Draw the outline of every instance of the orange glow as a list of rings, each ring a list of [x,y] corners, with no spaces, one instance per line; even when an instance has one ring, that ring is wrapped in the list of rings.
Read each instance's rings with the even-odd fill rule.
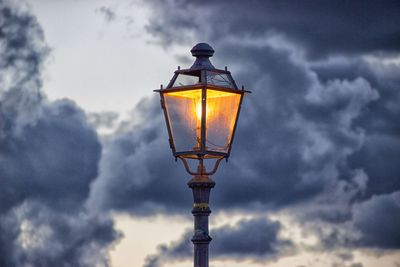
[[[196,105],[196,114],[197,120],[201,120],[202,114],[202,108],[201,101],[197,101],[195,105]]]
[[[226,152],[229,146],[238,109],[241,95],[236,93],[229,92],[210,89],[207,89],[206,94],[207,99],[205,108],[206,126],[205,124],[206,134],[206,149]],[[202,141],[201,138],[202,101],[202,89],[180,91],[165,93],[167,108],[173,109],[176,115],[170,114],[173,118],[172,125],[172,131],[179,128],[174,128],[174,122],[180,121],[179,127],[184,126],[190,132],[192,145],[187,144],[188,146],[186,150],[195,149],[199,149]]]
[[[192,106],[192,110],[190,111],[187,110],[183,111],[186,116],[191,116],[185,112],[188,112],[195,116],[197,120],[201,121],[202,113],[202,103],[201,99],[202,93],[200,88],[196,90],[181,91],[175,92],[167,93],[167,95],[175,97],[185,98],[193,103]],[[206,110],[206,119],[213,119],[213,112],[216,108],[216,99],[225,97],[236,96],[238,95],[233,93],[227,92],[207,89],[207,93]]]
[[[195,117],[199,122],[200,123],[201,122],[202,112],[202,103],[201,99],[202,93],[201,88],[196,90],[181,91],[175,92],[167,93],[167,95],[175,97],[183,98],[191,103],[190,108],[191,106],[191,110],[187,110],[187,105],[185,110],[182,110],[182,115],[186,116],[189,120],[193,117]]]
[[[201,137],[201,128],[202,106],[202,100],[201,102],[202,91],[200,88],[195,90],[182,91],[166,93],[166,96],[175,98],[177,100],[176,103],[179,106],[175,107],[179,110],[179,117],[184,121],[187,126],[193,133],[195,139],[193,145],[190,149],[196,150],[200,149]]]

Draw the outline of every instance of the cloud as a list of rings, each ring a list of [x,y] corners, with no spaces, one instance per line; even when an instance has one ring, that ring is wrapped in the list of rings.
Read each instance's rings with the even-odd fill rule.
[[[281,227],[281,223],[259,218],[248,220],[243,220],[232,226],[226,225],[213,229],[211,233],[213,240],[210,244],[210,257],[217,259],[232,258],[236,260],[243,260],[249,258],[261,262],[272,261],[282,256],[291,254],[296,250],[293,244],[290,240],[278,238]],[[158,254],[154,255],[148,256],[146,260],[145,267],[155,267],[160,266],[166,259],[176,261],[192,258],[192,247],[190,240],[192,235],[191,231],[187,231],[177,242],[174,242],[169,245],[161,245],[158,249]]]
[[[374,196],[370,199],[354,207],[354,219],[353,219],[355,228],[361,232],[361,238],[357,241],[359,246],[370,247],[376,247],[384,249],[400,249],[400,234],[397,226],[400,222],[400,191],[391,194],[385,195]]]
[[[400,171],[400,166],[396,163],[399,159],[397,151],[400,149],[400,132],[397,126],[397,121],[400,116],[400,112],[394,103],[399,101],[400,95],[397,89],[400,83],[400,65],[397,63],[387,63],[375,60],[371,61],[354,57],[353,59],[338,59],[327,62],[315,64],[313,68],[321,79],[328,80],[336,77],[340,78],[353,79],[358,76],[363,77],[370,82],[373,87],[378,89],[380,97],[379,101],[375,101],[368,105],[356,121],[356,125],[366,130],[365,133],[365,142],[361,149],[350,155],[348,162],[352,168],[363,168],[369,177],[368,195],[377,194],[386,194],[400,189],[400,184],[397,178]]]
[[[303,228],[305,232],[311,233],[318,238],[319,242],[309,248],[314,251],[323,251],[328,250],[332,251],[344,249],[348,249],[351,251],[358,249],[375,252],[375,255],[383,255],[387,253],[398,253],[400,246],[400,237],[396,226],[399,221],[399,213],[400,201],[399,203],[400,190],[389,194],[374,195],[370,198],[362,201],[359,199],[355,198],[356,203],[352,205],[347,204],[345,209],[349,209],[348,214],[344,220],[327,220],[322,216],[311,213],[307,209],[303,210],[303,214],[311,215],[308,220],[304,218],[300,221],[304,224]],[[325,208],[326,213],[333,207]],[[342,258],[339,253],[339,258]]]
[[[34,201],[28,201],[17,207],[5,216],[2,216],[0,223],[1,238],[0,247],[0,262],[1,266],[75,266],[83,267],[96,266],[109,266],[108,251],[108,246],[121,236],[113,228],[113,222],[105,217],[92,215],[83,209],[76,212],[66,212],[60,209],[56,210]]]
[[[253,91],[244,101],[231,157],[228,165],[223,164],[215,177],[217,184],[210,197],[213,211],[225,210],[246,213],[285,211],[304,224],[303,230],[316,233],[320,239],[317,249],[335,249],[339,246],[352,248],[399,249],[395,228],[385,226],[385,220],[397,221],[399,179],[398,153],[400,144],[398,123],[400,112],[397,103],[400,98],[398,90],[400,65],[377,59],[378,63],[371,63],[371,58],[381,55],[384,59],[398,52],[397,1],[381,4],[340,2],[302,5],[290,2],[275,3],[251,1],[244,7],[242,2],[207,2],[209,5],[180,1],[164,1],[150,4],[155,13],[147,28],[162,44],[179,45],[201,38],[209,40],[216,50],[215,65],[228,64],[233,71],[234,79]],[[135,216],[148,216],[160,213],[167,215],[189,213],[192,195],[186,184],[190,177],[184,172],[180,163],[175,164],[168,147],[166,130],[157,96],[141,100],[130,118],[120,123],[114,135],[101,144],[85,113],[70,100],[48,101],[41,90],[41,71],[44,58],[50,52],[44,41],[44,35],[35,17],[9,2],[0,1],[0,176],[2,185],[0,189],[0,265],[89,266],[108,266],[107,248],[120,238],[107,214],[111,211],[127,212]],[[266,220],[241,221],[236,227],[217,228],[213,234],[212,251],[220,258],[267,260],[283,257],[282,251],[293,249],[295,240],[279,240],[280,223]],[[160,248],[159,254],[149,257],[147,265],[158,264],[161,259],[186,258],[191,250],[187,242],[191,233],[187,232],[179,241]],[[90,120],[98,126],[114,123],[114,114],[91,115]],[[364,15],[350,17],[342,10],[351,10]],[[317,226],[314,232],[307,226]],[[240,237],[241,243],[232,242]]]
[[[191,194],[185,182],[185,173],[181,172],[179,164],[174,164],[168,147],[165,141],[166,130],[163,126],[162,116],[159,111],[159,101],[155,96],[148,99],[143,99],[138,105],[133,113],[136,119],[129,120],[121,123],[118,132],[104,147],[103,155],[100,162],[99,176],[93,185],[89,204],[92,208],[103,210],[114,209],[122,211],[129,211],[134,215],[152,215],[159,212],[180,212],[184,208],[190,208],[190,198]]]
[[[97,9],[96,8],[96,12],[102,16],[103,16],[106,21],[107,22],[111,22],[115,20],[116,18],[116,14],[114,10],[110,7],[102,6]]]
[[[88,114],[88,120],[97,128],[112,128],[115,126],[116,122],[118,119],[119,115],[117,112],[109,111],[105,111],[101,112],[93,112]]]
[[[310,58],[319,58],[331,55],[349,55],[369,53],[398,53],[400,44],[398,24],[400,23],[398,14],[399,6],[398,1],[387,1],[383,3],[377,3],[373,1],[353,2],[343,1],[328,1],[307,3],[288,1],[247,1],[245,5],[240,1],[213,1],[191,2],[176,0],[172,1],[151,1],[150,3],[158,15],[151,18],[147,30],[165,44],[179,44],[183,42],[189,45],[199,40],[222,40],[237,37],[237,43],[246,42],[263,42],[267,37],[274,36],[282,37],[305,51]]]
[[[8,133],[1,139],[0,163],[1,161],[0,175],[7,186],[0,189],[3,200],[0,205],[0,211],[5,211],[29,198],[41,200],[54,207],[69,208],[73,209],[84,201],[89,193],[89,185],[97,175],[97,164],[100,157],[101,148],[96,134],[86,122],[83,112],[68,100],[60,100],[47,105],[41,105],[42,111],[33,125],[24,126],[18,134]],[[18,126],[13,124],[12,118],[8,117],[6,111],[2,110],[2,119],[11,129]],[[8,101],[7,97],[2,100],[2,107],[7,107]]]
[[[315,4],[302,4],[290,2],[251,1],[244,6],[239,2],[211,2],[207,5],[180,1],[170,1],[153,7],[160,15],[151,20],[147,29],[157,38],[171,44],[203,39],[215,44],[217,62],[232,63],[236,79],[255,92],[245,100],[242,116],[246,120],[240,121],[230,166],[219,173],[223,177],[215,190],[228,188],[228,195],[218,193],[214,200],[238,205],[252,203],[268,203],[280,207],[284,204],[294,205],[305,199],[309,212],[314,215],[310,220],[317,219],[339,223],[348,220],[354,215],[353,202],[362,203],[377,194],[390,194],[399,190],[398,176],[400,172],[398,163],[399,140],[398,122],[400,111],[394,103],[400,98],[398,90],[400,65],[395,60],[388,63],[383,60],[398,55],[398,31],[396,27],[398,3],[390,2],[383,4],[368,1],[363,3],[327,2]],[[369,242],[371,246],[380,247],[390,240],[380,242]],[[366,58],[378,52],[382,56],[372,61]],[[384,207],[379,205],[374,213],[384,212]],[[350,10],[361,15],[350,15],[342,10]],[[362,233],[366,237],[370,234],[366,227]],[[337,210],[329,217],[325,216],[333,209]],[[180,30],[179,36],[175,35],[177,26]]]
[[[35,17],[29,14],[10,6],[10,1],[4,0],[0,2],[0,10],[1,14],[0,27],[1,31],[0,40],[1,43],[0,50],[1,55],[0,60],[0,67],[2,71],[0,74],[0,83],[1,81],[0,93],[4,93],[5,90],[14,89],[24,86],[24,90],[39,94],[38,89],[41,84],[41,79],[37,75],[40,71],[42,67],[42,59],[49,51],[48,47],[44,45],[44,34]]]
[[[364,129],[354,127],[353,123],[367,104],[378,99],[378,94],[365,79],[360,77],[352,80],[333,79],[322,83],[313,71],[302,62],[293,58],[290,51],[276,49],[270,46],[260,48],[242,47],[240,54],[231,63],[253,64],[252,73],[245,69],[236,73],[255,92],[245,99],[239,124],[232,155],[228,167],[222,166],[216,176],[217,187],[212,192],[212,203],[218,209],[278,208],[310,199],[324,192],[331,186],[336,185],[341,175],[346,179],[344,183],[350,183],[352,170],[341,170],[348,156],[360,149],[364,141]],[[134,212],[152,214],[159,211],[168,212],[181,211],[186,208],[190,200],[190,194],[184,183],[185,174],[181,165],[172,163],[167,141],[166,131],[158,102],[155,97],[144,101],[134,111],[142,121],[119,133],[113,141],[105,147],[100,170],[100,175],[93,188],[103,193],[92,193],[98,197],[104,197],[109,199],[97,199],[92,203],[101,203],[117,209],[130,209]],[[264,57],[255,57],[260,53]],[[122,196],[116,200],[115,195]]]
[[[287,211],[299,221],[332,229],[330,239],[322,232],[318,234],[321,241],[319,249],[336,248],[340,246],[362,248],[368,243],[370,248],[385,249],[392,242],[388,236],[382,236],[384,241],[376,239],[375,229],[355,222],[356,207],[360,207],[375,196],[390,194],[399,190],[398,176],[400,172],[397,155],[399,138],[397,126],[400,112],[395,103],[399,98],[398,63],[385,63],[385,59],[398,53],[398,32],[395,11],[397,3],[391,2],[382,5],[371,2],[355,3],[339,2],[302,5],[290,2],[277,3],[252,1],[243,6],[242,2],[209,2],[201,4],[181,1],[163,1],[150,3],[156,15],[151,18],[147,29],[161,45],[179,46],[201,40],[210,42],[216,50],[214,61],[216,66],[228,63],[236,81],[253,91],[244,101],[231,157],[227,166],[222,165],[215,177],[217,184],[211,195],[213,210],[238,210],[245,212]],[[183,166],[171,163],[165,127],[157,99],[155,97],[144,101],[133,111],[138,115],[130,121],[124,122],[115,139],[105,146],[98,180],[94,183],[90,202],[99,209],[127,211],[137,216],[150,215],[161,212],[165,214],[180,214],[189,210],[190,192],[185,185]],[[348,15],[344,10],[363,13],[359,16]],[[376,213],[383,212],[385,206],[377,204]],[[375,64],[370,59],[382,54]],[[353,236],[351,231],[359,231],[360,236]],[[313,232],[305,226],[303,230]]]
[[[18,6],[9,1],[0,1],[0,47],[1,51],[0,64],[0,221],[0,266],[108,266],[108,247],[121,236],[114,230],[112,220],[106,216],[93,213],[85,207],[91,184],[97,176],[99,159],[101,154],[101,146],[95,131],[88,123],[84,112],[68,99],[49,101],[41,90],[41,71],[44,60],[49,51],[44,40],[44,34],[36,19],[26,6]]]

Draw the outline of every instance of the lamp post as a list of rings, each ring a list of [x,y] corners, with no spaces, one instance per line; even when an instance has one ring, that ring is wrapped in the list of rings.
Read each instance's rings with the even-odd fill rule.
[[[211,212],[209,205],[210,190],[215,186],[215,182],[208,177],[215,173],[221,161],[229,157],[242,101],[244,94],[250,92],[243,89],[239,89],[227,68],[223,70],[217,69],[212,65],[209,59],[214,53],[213,47],[205,43],[199,43],[192,48],[191,53],[196,59],[193,65],[188,69],[178,69],[166,88],[161,88],[155,91],[159,93],[161,98],[160,102],[164,113],[169,136],[169,142],[174,158],[182,160],[186,171],[194,177],[188,182],[188,186],[192,189],[194,202],[192,212],[194,219],[194,235],[192,239],[194,246],[194,267],[208,267],[208,246],[211,240],[208,228],[208,218]],[[191,170],[192,162],[197,162],[197,170]],[[211,170],[207,170],[206,166],[211,166]]]

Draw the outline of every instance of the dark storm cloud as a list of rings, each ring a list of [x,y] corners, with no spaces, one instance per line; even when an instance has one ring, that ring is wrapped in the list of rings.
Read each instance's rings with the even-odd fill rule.
[[[295,53],[286,49],[278,49],[270,45],[256,46],[243,44],[236,47],[235,58],[230,58],[231,45],[220,43],[216,55],[227,59],[238,71],[234,74],[237,80],[254,90],[254,94],[245,99],[242,116],[246,120],[240,120],[231,160],[228,168],[221,167],[212,199],[218,208],[265,207],[269,206],[276,208],[306,200],[338,185],[339,173],[352,184],[354,170],[342,170],[348,156],[360,149],[363,143],[364,134],[363,129],[355,127],[353,123],[367,104],[378,98],[378,93],[373,89],[368,81],[361,77],[352,77],[348,79],[330,79],[326,81],[319,80],[314,70],[295,57]],[[130,201],[119,203],[117,207],[135,207],[152,213],[152,207],[167,210],[171,208],[187,208],[183,201],[189,197],[178,177],[182,176],[175,166],[165,161],[165,156],[169,154],[166,142],[165,129],[157,101],[153,101],[146,110],[137,110],[144,116],[146,123],[119,137],[106,149],[105,154],[109,153],[110,159],[105,157],[99,186],[106,192],[97,196],[108,195],[112,196],[125,192]],[[132,173],[138,173],[132,180]],[[172,194],[163,194],[162,190]]]
[[[348,155],[359,149],[363,141],[363,131],[354,127],[353,122],[359,115],[366,104],[377,99],[379,95],[364,78],[345,80],[333,79],[326,82],[319,81],[312,70],[308,69],[303,63],[292,59],[290,53],[266,46],[262,48],[240,47],[240,56],[236,57],[233,62],[245,62],[246,58],[251,62],[250,71],[244,70],[237,73],[237,78],[254,90],[254,94],[248,97],[243,108],[242,118],[246,118],[239,125],[234,151],[238,151],[227,171],[231,172],[224,177],[233,177],[241,174],[241,179],[233,179],[231,196],[224,199],[228,201],[235,199],[240,203],[244,199],[253,197],[266,203],[282,205],[304,200],[323,191],[328,187],[334,187],[341,167]],[[248,166],[251,171],[248,173],[242,166]],[[222,180],[228,186],[232,181]],[[353,176],[350,172],[346,176]]]
[[[0,93],[4,92],[6,89],[15,88],[29,83],[30,87],[24,89],[40,95],[38,89],[41,83],[41,79],[38,75],[42,66],[42,59],[48,52],[48,48],[43,45],[43,31],[38,25],[36,18],[28,14],[19,13],[8,5],[9,1],[2,0],[0,3],[0,10],[1,14],[0,21],[0,55],[0,67],[2,71],[0,73],[0,80],[1,84]]]
[[[159,109],[159,101],[155,96],[148,99],[143,99],[138,105],[133,113],[134,117],[131,122],[126,121],[122,123],[117,133],[109,144],[105,145],[100,164],[100,172],[99,177],[93,185],[91,194],[90,205],[99,208],[129,210],[134,214],[151,215],[158,212],[176,212],[186,208],[190,208],[190,193],[186,185],[185,175],[181,171],[178,164],[174,164],[169,148],[165,140],[166,132]]]
[[[162,1],[153,7],[156,14],[148,28],[161,42],[171,44],[204,37],[216,48],[215,66],[222,62],[232,67],[235,79],[254,92],[245,99],[231,158],[228,165],[223,164],[215,177],[217,184],[210,199],[214,211],[225,209],[249,212],[285,209],[300,222],[317,221],[323,230],[327,225],[334,229],[330,237],[319,232],[323,249],[333,249],[337,247],[398,249],[399,245],[395,227],[385,226],[385,219],[397,223],[399,180],[399,132],[398,123],[400,116],[399,63],[375,64],[356,56],[378,52],[387,55],[398,51],[397,5],[393,2],[375,3],[322,2],[304,5],[292,2],[204,2]],[[0,266],[40,265],[45,266],[107,266],[107,247],[119,237],[108,217],[98,215],[113,210],[126,211],[136,216],[162,214],[187,214],[191,207],[191,193],[186,184],[190,176],[184,173],[181,163],[174,164],[167,142],[166,130],[157,96],[140,101],[129,120],[122,122],[112,139],[108,139],[102,152],[97,135],[82,110],[69,100],[47,101],[40,90],[41,80],[40,75],[43,59],[48,52],[43,40],[43,33],[33,16],[0,0],[0,200]],[[283,256],[282,252],[293,250],[293,241],[279,239],[280,223],[261,220],[241,221],[236,227],[225,226],[214,230],[211,250],[220,258],[250,259],[264,261]],[[178,242],[160,248],[159,254],[148,258],[148,266],[164,259],[187,258],[191,250],[188,231]],[[91,122],[113,122],[113,116],[101,116]],[[370,17],[367,22],[364,16],[352,16],[338,10],[358,12]],[[342,61],[324,60],[325,56],[341,55]],[[304,57],[298,52],[303,49],[312,57]],[[360,236],[346,236],[356,231]]]
[[[293,253],[295,249],[293,244],[290,240],[278,238],[278,236],[281,226],[279,222],[274,222],[263,219],[255,219],[251,220],[242,220],[233,226],[225,225],[212,230],[211,234],[214,239],[210,244],[210,257],[220,259],[229,258],[233,258],[237,260],[241,260],[250,258],[257,261],[270,261],[287,254]],[[147,257],[144,267],[157,267],[167,259],[173,260],[192,259],[192,246],[189,240],[193,234],[190,230],[182,235],[181,239],[169,245],[163,245],[159,247],[158,254]]]
[[[365,142],[361,149],[353,154],[349,157],[349,163],[351,167],[364,169],[369,176],[368,195],[375,194],[386,194],[400,189],[400,181],[398,178],[400,171],[400,165],[396,162],[400,162],[400,137],[400,127],[398,127],[398,121],[400,117],[400,109],[398,104],[400,101],[400,93],[398,90],[400,83],[400,67],[399,63],[383,63],[376,60],[369,62],[366,59],[338,59],[332,62],[315,64],[313,68],[321,79],[326,80],[332,79],[336,77],[350,79],[360,76],[368,80],[374,88],[378,88],[380,96],[379,101],[371,102],[357,120],[356,125],[366,130],[365,133]]]
[[[244,1],[176,1],[152,1],[153,8],[162,16],[154,16],[147,29],[158,38],[162,39],[164,44],[179,43],[183,41],[191,43],[199,37],[203,40],[216,40],[234,36],[238,37],[237,42],[249,40],[257,41],[273,35],[286,38],[305,50],[308,55],[314,58],[336,54],[355,54],[379,52],[387,53],[400,51],[400,5],[398,1],[306,1],[264,1],[260,0]]]
[[[160,42],[169,45],[208,40],[215,45],[217,63],[232,64],[236,79],[255,92],[245,102],[242,115],[246,119],[240,121],[230,166],[219,172],[220,177],[214,198],[215,204],[238,205],[267,203],[280,207],[305,201],[307,213],[303,216],[297,214],[301,220],[323,220],[339,227],[346,222],[362,233],[360,237],[347,241],[350,246],[365,246],[379,248],[400,248],[393,238],[397,238],[391,229],[379,231],[385,224],[379,220],[370,223],[356,218],[368,218],[372,216],[364,206],[372,206],[377,200],[400,190],[400,153],[400,130],[398,123],[400,116],[400,79],[400,66],[397,60],[387,61],[392,58],[398,58],[400,34],[399,22],[400,7],[397,1],[378,2],[373,1],[353,2],[344,1],[300,2],[246,1],[219,1],[207,2],[165,1],[152,6],[159,16],[153,17],[147,28]],[[385,210],[397,205],[380,202],[373,205],[373,214],[386,214]],[[354,202],[360,208],[356,213]],[[301,51],[307,52],[304,58]]]
[[[95,133],[86,122],[83,112],[68,100],[60,100],[47,105],[43,104],[35,122],[30,120],[31,125],[22,126],[18,133],[9,132],[0,142],[1,147],[0,156],[0,175],[7,187],[0,187],[1,196],[5,200],[0,203],[0,211],[5,211],[28,198],[32,198],[42,200],[50,205],[66,208],[74,208],[85,200],[89,192],[89,186],[91,182],[97,175],[97,163],[100,157],[100,145]],[[3,122],[11,128],[20,127],[13,124],[12,117],[8,117],[9,112],[23,113],[24,111],[13,110],[8,102],[10,93],[17,92],[12,90],[3,96],[1,113]],[[20,95],[15,97],[21,99]]]
[[[48,51],[41,28],[36,19],[29,11],[8,1],[0,1],[0,226],[0,266],[10,267],[31,266],[108,266],[108,256],[107,247],[120,236],[114,229],[112,220],[104,216],[97,215],[84,207],[90,189],[90,185],[97,176],[101,147],[96,132],[87,122],[84,112],[71,101],[65,99],[53,102],[49,102],[41,91],[41,72],[43,61]]]
[[[218,66],[220,62],[229,65],[237,82],[254,91],[245,99],[231,157],[227,167],[222,165],[215,178],[217,185],[212,194],[211,201],[214,211],[222,209],[237,209],[244,211],[286,209],[301,222],[318,222],[322,229],[319,235],[323,243],[319,249],[333,249],[340,245],[345,247],[398,248],[391,230],[378,232],[379,221],[371,225],[361,223],[356,219],[370,216],[364,207],[375,194],[390,194],[400,189],[398,177],[400,171],[398,155],[400,110],[396,104],[400,98],[398,73],[400,69],[398,63],[386,63],[375,57],[377,64],[362,56],[378,52],[386,57],[399,51],[398,8],[397,2],[322,2],[308,3],[253,1],[247,2],[231,1],[227,3],[223,1],[201,3],[182,1],[159,1],[151,7],[156,12],[147,29],[163,44],[179,45],[199,39],[208,40],[216,50],[214,63]],[[150,215],[160,211],[166,214],[189,210],[190,196],[182,166],[172,163],[164,124],[158,101],[154,98],[141,103],[135,110],[137,116],[130,122],[125,122],[115,139],[105,147],[99,178],[94,184],[90,203],[98,208],[127,210],[136,215]],[[328,239],[322,231],[326,225],[333,228],[332,234]],[[374,205],[374,211],[379,215],[388,205]],[[360,236],[345,237],[353,232],[359,232]],[[159,261],[156,257],[149,259],[149,264]],[[170,247],[160,249],[168,254]],[[307,52],[306,58],[301,53],[302,49]],[[188,251],[180,246],[178,251]],[[357,213],[354,207],[361,207]]]
[[[106,250],[109,244],[113,242],[121,236],[113,229],[113,222],[110,220],[101,216],[92,215],[88,212],[82,209],[73,213],[65,212],[59,209],[55,210],[34,201],[29,201],[19,206],[5,216],[2,216],[0,222],[1,239],[0,246],[0,262],[1,266],[58,266],[66,267],[75,266],[81,267],[102,266],[109,266],[108,254]]]
[[[212,253],[218,257],[232,257],[245,258],[246,256],[250,256],[256,259],[274,259],[277,257],[282,255],[290,250],[294,249],[292,242],[286,239],[280,239],[278,235],[282,225],[278,222],[274,222],[263,219],[254,219],[252,220],[245,220],[241,221],[234,226],[224,226],[217,228],[213,234],[216,240],[211,246]]]
[[[306,231],[311,232],[318,236],[320,243],[313,247],[312,250],[321,251],[328,250],[332,251],[345,248],[353,251],[358,248],[377,250],[380,255],[387,253],[397,253],[400,247],[400,237],[397,226],[400,221],[400,190],[389,194],[374,195],[365,201],[358,200],[357,203],[349,207],[351,216],[345,220],[341,221],[327,221],[315,219],[321,216],[311,216],[306,220],[301,220]],[[303,214],[311,215],[309,211],[303,210]],[[338,254],[337,256],[342,257]]]
[[[352,80],[333,80],[323,83],[317,79],[314,72],[300,62],[292,59],[290,51],[280,50],[268,46],[257,49],[242,47],[240,55],[232,63],[251,61],[254,67],[253,72],[237,72],[238,78],[254,90],[254,94],[247,97],[244,102],[242,117],[247,119],[240,120],[229,168],[222,165],[216,177],[217,185],[212,196],[212,203],[217,208],[277,208],[304,201],[338,185],[339,172],[348,155],[359,149],[363,142],[363,131],[353,127],[353,122],[366,104],[377,99],[378,94],[365,79],[359,78]],[[137,117],[141,117],[142,123],[136,122],[132,129],[122,133],[104,149],[99,179],[94,185],[95,196],[110,199],[106,200],[95,199],[94,203],[102,203],[124,209],[134,209],[151,214],[156,211],[187,208],[190,193],[183,181],[185,176],[180,163],[173,165],[167,143],[166,131],[158,101],[154,98],[145,101],[136,109]],[[354,172],[349,170],[342,174],[347,177],[347,183],[352,183]]]
[[[381,195],[373,197],[367,201],[360,204],[355,207],[354,216],[354,227],[361,232],[362,238],[358,241],[358,245],[369,247],[377,247],[385,249],[400,249],[400,233],[397,226],[400,225],[400,191],[389,195]]]
[[[246,211],[289,208],[306,203],[300,211],[307,211],[308,220],[321,219],[334,225],[350,224],[352,230],[359,231],[360,237],[341,241],[340,231],[331,238],[332,248],[338,245],[387,249],[399,249],[398,233],[386,221],[398,222],[398,181],[399,120],[398,64],[382,65],[378,70],[360,59],[337,66],[321,61],[322,66],[312,65],[298,54],[298,48],[305,49],[308,55],[315,58],[331,55],[357,55],[374,52],[389,53],[398,51],[398,31],[394,23],[397,7],[368,8],[370,4],[338,3],[325,2],[319,6],[268,2],[251,2],[243,9],[242,2],[211,2],[207,5],[183,2],[168,2],[176,5],[160,5],[162,12],[149,28],[165,42],[184,40],[188,34],[199,33],[216,43],[216,63],[223,62],[233,66],[235,78],[255,92],[245,100],[229,169],[222,166],[216,177],[217,187],[213,190],[212,203],[216,211],[225,208]],[[34,17],[9,7],[5,2],[1,2],[1,83],[0,177],[2,184],[0,209],[1,215],[0,264],[5,265],[81,266],[108,265],[106,247],[118,238],[111,221],[84,207],[92,183],[89,207],[127,211],[139,215],[179,213],[190,210],[190,193],[181,164],[173,164],[167,144],[166,132],[157,97],[141,101],[131,121],[123,123],[112,141],[105,147],[98,176],[97,164],[100,157],[100,144],[94,130],[87,123],[85,114],[70,101],[48,102],[40,91],[40,71],[43,58],[48,52],[43,43],[43,35]],[[280,224],[267,221],[242,221],[236,228],[225,227],[215,230],[212,247],[215,257],[264,260],[282,256],[285,247],[291,248],[292,242],[277,239]],[[187,258],[191,249],[187,233],[176,243],[159,250],[168,257]],[[337,9],[347,10],[346,4],[355,12],[364,11],[372,22],[369,27],[363,16],[348,16]],[[156,256],[148,259],[155,264],[165,256]],[[205,13],[207,24],[203,17],[196,16],[197,11]],[[370,16],[377,10],[385,16]],[[236,44],[231,43],[243,37],[243,42]],[[290,44],[272,37],[280,36]]]

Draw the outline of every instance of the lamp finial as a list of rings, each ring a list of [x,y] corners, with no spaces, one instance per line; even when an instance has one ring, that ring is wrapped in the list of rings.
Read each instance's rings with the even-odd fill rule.
[[[205,43],[197,43],[190,51],[192,54],[192,56],[196,57],[196,61],[194,63],[191,67],[191,69],[215,69],[215,68],[211,63],[208,57],[212,57],[215,51],[214,50],[209,44]]]

